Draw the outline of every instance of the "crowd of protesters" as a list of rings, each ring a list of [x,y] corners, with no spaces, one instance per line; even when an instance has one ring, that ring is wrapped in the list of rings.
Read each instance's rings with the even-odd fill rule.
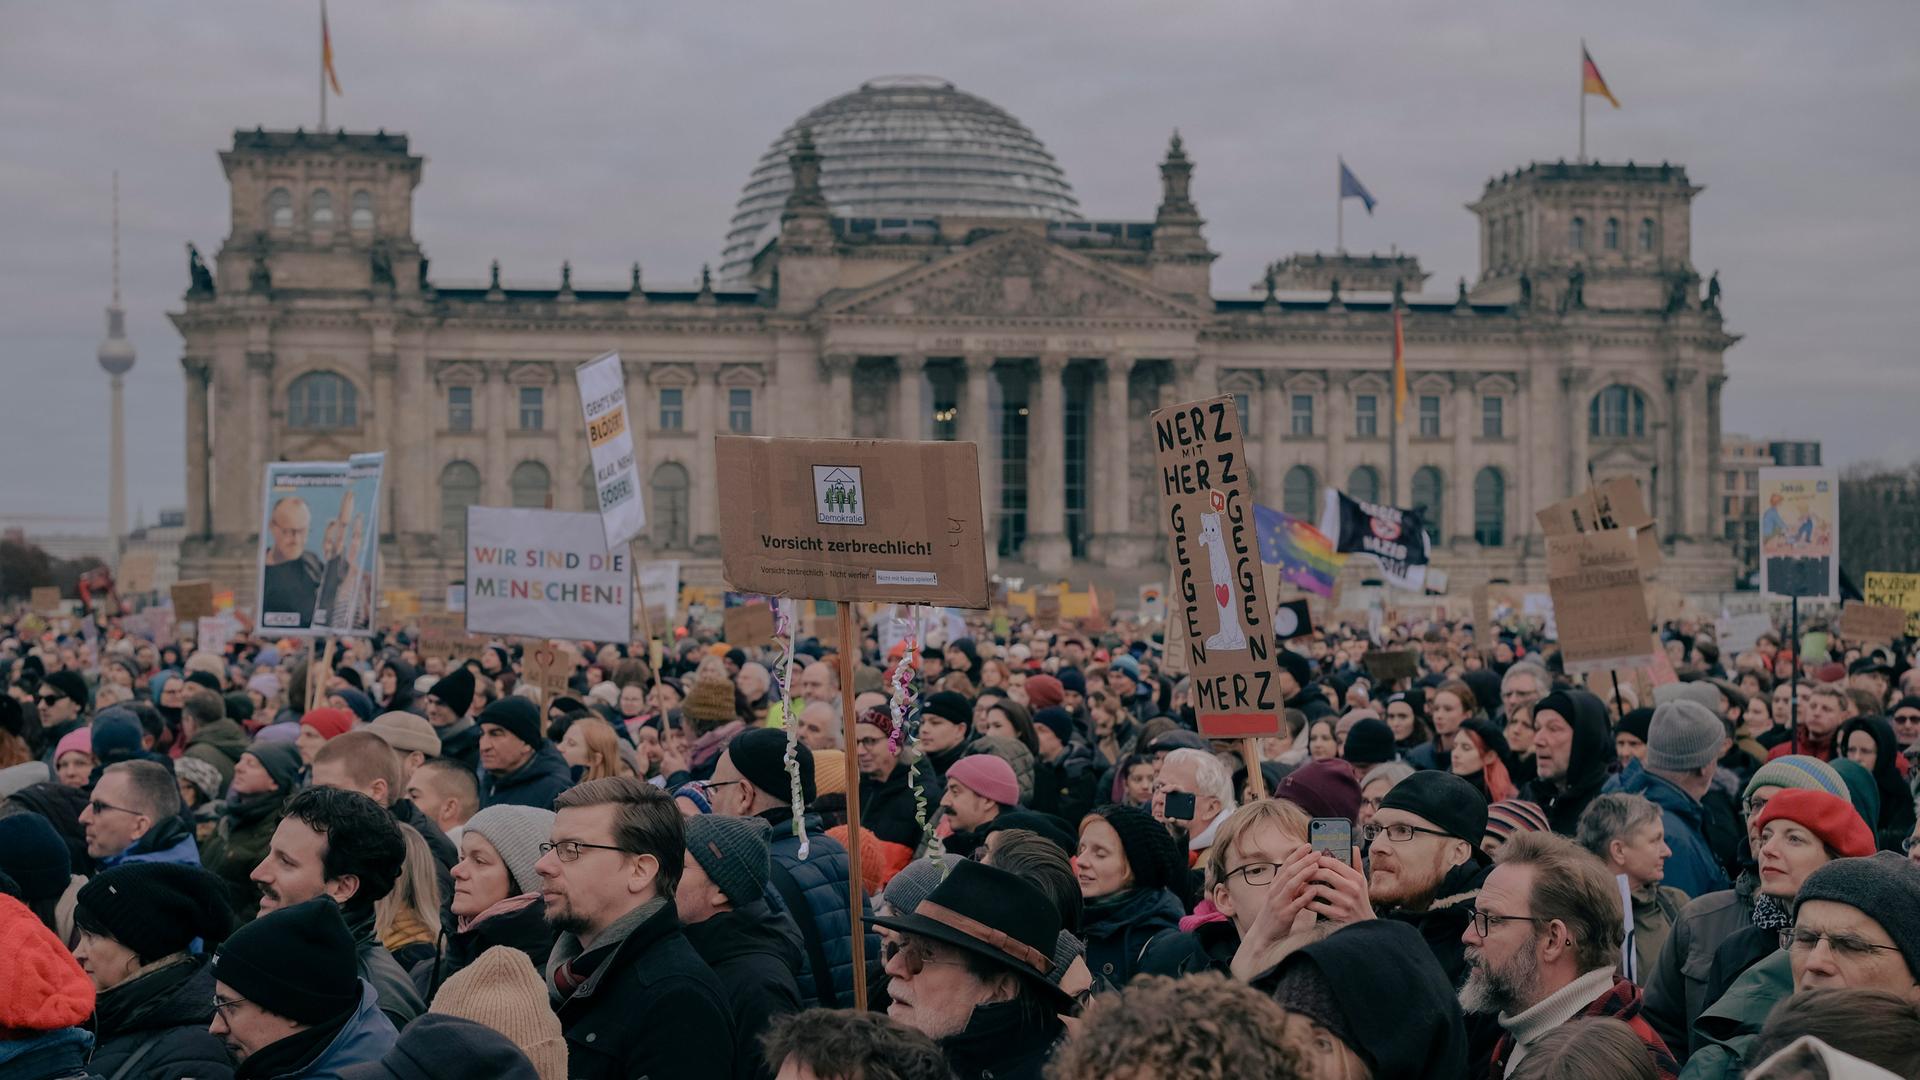
[[[404,624],[323,652],[301,642],[242,635],[219,652],[126,636],[116,619],[56,628],[16,614],[0,625],[0,1080],[191,1078],[1013,1078],[1920,1077],[1920,854],[1914,828],[1920,757],[1920,671],[1912,651],[1831,640],[1823,657],[1771,635],[1735,656],[1690,621],[1660,630],[1678,678],[1650,690],[1567,674],[1536,625],[1508,624],[1485,652],[1464,623],[1325,629],[1279,653],[1277,737],[1215,742],[1198,733],[1190,680],[1170,672],[1158,625],[1118,621],[1095,632],[1014,622],[906,650],[870,625],[855,657],[801,637],[789,680],[772,654],[686,626],[653,664],[644,649],[579,642],[571,684],[547,698],[523,679],[525,642],[477,642],[472,659],[429,654]],[[1371,650],[1416,651],[1416,675],[1382,683],[1363,659]],[[909,671],[916,698],[903,717],[888,677]]]

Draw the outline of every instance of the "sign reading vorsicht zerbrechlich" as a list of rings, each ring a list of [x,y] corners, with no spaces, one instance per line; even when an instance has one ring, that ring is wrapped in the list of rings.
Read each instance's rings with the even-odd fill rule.
[[[590,508],[599,510],[608,549],[624,546],[646,528],[646,515],[636,463],[621,360],[617,352],[611,352],[575,368],[586,426],[598,505]]]
[[[766,595],[842,601],[873,601],[984,609],[989,603],[977,450],[973,443],[720,436],[715,439],[724,577],[735,590]]]

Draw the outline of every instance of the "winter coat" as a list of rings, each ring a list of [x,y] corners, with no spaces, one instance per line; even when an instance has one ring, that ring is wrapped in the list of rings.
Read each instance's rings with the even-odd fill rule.
[[[799,1012],[802,1007],[798,980],[805,966],[797,928],[785,913],[776,914],[762,901],[755,901],[730,911],[721,912],[704,922],[683,927],[689,944],[712,969],[724,989],[731,1009],[736,1046],[733,1075],[738,1080],[772,1080],[778,1063],[767,1063],[760,1049],[760,1039],[775,1018]]]
[[[208,956],[181,958],[98,994],[94,1024],[97,1040],[89,1068],[100,1077],[112,1077],[137,1054],[141,1055],[123,1080],[172,1080],[177,1077],[194,1077],[200,1080],[226,1080],[233,1075],[233,1066],[223,1042],[209,1032],[215,980]]]
[[[200,851],[195,840],[192,819],[183,814],[158,822],[141,838],[122,852],[98,860],[97,867],[101,870],[132,863],[164,863],[201,867]]]
[[[234,720],[224,718],[198,728],[194,737],[186,746],[183,755],[193,757],[214,767],[220,774],[220,795],[232,781],[235,766],[250,744],[250,738],[243,727]]]
[[[1086,962],[1094,978],[1118,988],[1124,986],[1141,967],[1143,956],[1156,937],[1178,935],[1177,925],[1185,912],[1178,899],[1169,890],[1156,888],[1132,890],[1085,902],[1080,935],[1086,946]]]
[[[1076,742],[1068,747],[1059,759],[1039,762],[1035,769],[1034,794],[1029,808],[1077,824],[1095,805],[1100,768],[1092,747]]]
[[[1030,805],[1035,792],[1035,755],[1027,744],[1017,739],[997,736],[981,736],[975,738],[968,748],[968,755],[990,753],[1005,760],[1013,770],[1019,790],[1021,805]]]
[[[1492,869],[1474,858],[1453,868],[1442,877],[1434,900],[1422,911],[1391,909],[1379,911],[1380,917],[1407,924],[1419,932],[1442,970],[1456,989],[1464,982],[1467,972],[1462,935],[1471,918],[1478,893]]]
[[[272,1080],[339,1080],[348,1067],[378,1062],[391,1050],[398,1037],[397,1028],[379,1006],[378,995],[373,986],[362,978],[360,1004],[341,1029],[314,1060],[303,1069],[278,1076]]]
[[[1038,1080],[1065,1028],[1057,1018],[1049,1014],[1043,1023],[1026,1021],[1019,1001],[975,1006],[965,1030],[937,1042],[957,1080]]]
[[[443,984],[493,946],[502,945],[522,951],[536,970],[543,968],[552,949],[555,933],[546,920],[544,904],[537,895],[524,906],[487,917],[463,931],[443,930],[441,955],[415,964],[409,971],[410,978],[421,999],[431,1002]]]
[[[1534,802],[1545,810],[1552,831],[1563,836],[1574,837],[1581,812],[1601,793],[1608,778],[1608,767],[1618,758],[1605,704],[1597,697],[1583,690],[1557,691],[1572,699],[1574,715],[1569,719],[1574,731],[1568,771],[1556,781],[1537,778],[1522,790],[1521,798]]]
[[[1231,962],[1240,945],[1240,935],[1231,919],[1216,919],[1196,925],[1193,930],[1157,935],[1145,950],[1137,967],[1136,974],[1161,975],[1178,978],[1210,971],[1225,975],[1231,975]]]
[[[555,1008],[566,1039],[571,1080],[628,1080],[632,1078],[723,1077],[732,1075],[736,1043],[726,993],[714,973],[687,940],[670,898],[636,911],[610,929],[603,937],[619,935],[583,957],[577,936],[560,934],[545,970],[550,988],[559,967],[592,965],[591,973]]]
[[[470,771],[479,774],[479,726],[468,717],[464,717],[454,723],[435,730],[441,741],[441,758],[458,761]]]
[[[1794,992],[1789,955],[1783,950],[1753,966],[1731,985],[1726,993],[1702,1012],[1693,1028],[1698,1047],[1681,1074],[1681,1080],[1738,1080],[1749,1063],[1743,1060],[1757,1038],[1771,1009]]]
[[[251,873],[266,856],[273,835],[281,819],[288,796],[285,792],[275,791],[265,794],[240,796],[227,800],[225,812],[204,847],[202,863],[205,868],[219,876],[227,884],[229,897],[239,921],[250,921],[258,909],[259,891],[250,879]]]
[[[1662,950],[1689,899],[1681,890],[1665,885],[1654,885],[1632,893],[1633,921],[1633,936],[1636,969],[1633,980],[1643,987],[1647,986],[1657,969]]]
[[[861,826],[884,843],[900,845],[917,851],[923,839],[915,814],[915,796],[912,784],[919,783],[929,821],[937,814],[940,794],[935,787],[936,780],[930,767],[924,763],[911,767],[900,760],[885,779],[876,783],[862,778],[859,791]]]
[[[1752,926],[1752,907],[1757,878],[1743,874],[1733,888],[1700,897],[1683,906],[1645,986],[1645,1015],[1669,1046],[1685,1053],[1693,1023],[1714,1000],[1705,996],[1717,948],[1738,931]]]
[[[554,799],[573,785],[570,768],[558,749],[546,742],[520,767],[503,776],[487,774],[483,777],[482,806],[511,805],[550,809]]]
[[[349,930],[355,937],[358,975],[375,988],[379,1006],[398,1031],[428,1010],[405,970],[374,933],[374,909],[370,904],[357,910],[350,907],[342,910]]]
[[[798,981],[805,1006],[846,1007],[852,1005],[854,979],[852,937],[849,902],[849,860],[845,847],[822,831],[818,817],[809,814],[802,819],[809,843],[808,858],[799,858],[800,840],[791,833],[792,812],[783,807],[770,809],[758,815],[773,827],[767,901],[771,910],[790,914],[799,932],[806,962]],[[869,970],[879,967],[879,936],[871,931],[865,934],[865,957]],[[862,895],[861,916],[871,914],[870,902]]]
[[[1665,842],[1672,852],[1665,864],[1664,885],[1680,889],[1691,898],[1731,887],[1704,835],[1704,813],[1701,803],[1667,779],[1643,769],[1630,776],[1619,786],[1622,793],[1642,795],[1660,808],[1665,829]]]
[[[92,1077],[85,1064],[91,1036],[84,1028],[67,1027],[46,1031],[21,1031],[18,1038],[0,1040],[0,1078],[7,1080],[88,1080]]]
[[[1659,1080],[1675,1080],[1680,1068],[1666,1044],[1641,1015],[1642,995],[1634,984],[1616,976],[1611,986],[1595,1000],[1575,1014],[1575,1019],[1587,1017],[1610,1017],[1624,1022],[1651,1052]],[[1496,1044],[1491,1063],[1491,1077],[1496,1080],[1504,1077],[1508,1060],[1515,1048],[1515,1043],[1511,1035],[1503,1034]]]

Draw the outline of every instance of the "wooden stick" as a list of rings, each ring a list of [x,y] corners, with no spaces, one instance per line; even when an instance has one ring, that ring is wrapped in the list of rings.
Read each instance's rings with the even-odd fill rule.
[[[1263,773],[1261,772],[1257,739],[1250,737],[1239,740],[1241,752],[1248,769],[1248,778],[1245,790],[1251,799],[1265,799],[1267,795]]]
[[[852,952],[854,1009],[863,1013],[867,1007],[864,930],[862,916],[864,891],[861,863],[859,772],[856,759],[852,767],[846,769],[850,916],[852,927]],[[837,604],[839,623],[839,650],[841,658],[841,691],[844,737],[844,745],[850,749],[857,747],[854,678],[858,657],[855,646],[852,604],[843,600]],[[797,717],[788,717],[789,722],[797,722]]]

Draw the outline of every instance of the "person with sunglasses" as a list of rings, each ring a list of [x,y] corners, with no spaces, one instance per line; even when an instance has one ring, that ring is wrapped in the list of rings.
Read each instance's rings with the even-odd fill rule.
[[[182,805],[176,780],[168,767],[152,761],[130,761],[108,766],[103,772],[79,818],[86,831],[87,851],[101,870],[128,863],[155,862],[200,866],[200,858],[190,819],[182,817]]]
[[[62,670],[50,673],[43,677],[35,693],[35,699],[44,745],[54,747],[68,734],[86,725],[90,702],[90,695],[84,679],[75,672]],[[48,765],[54,764],[49,756]]]

